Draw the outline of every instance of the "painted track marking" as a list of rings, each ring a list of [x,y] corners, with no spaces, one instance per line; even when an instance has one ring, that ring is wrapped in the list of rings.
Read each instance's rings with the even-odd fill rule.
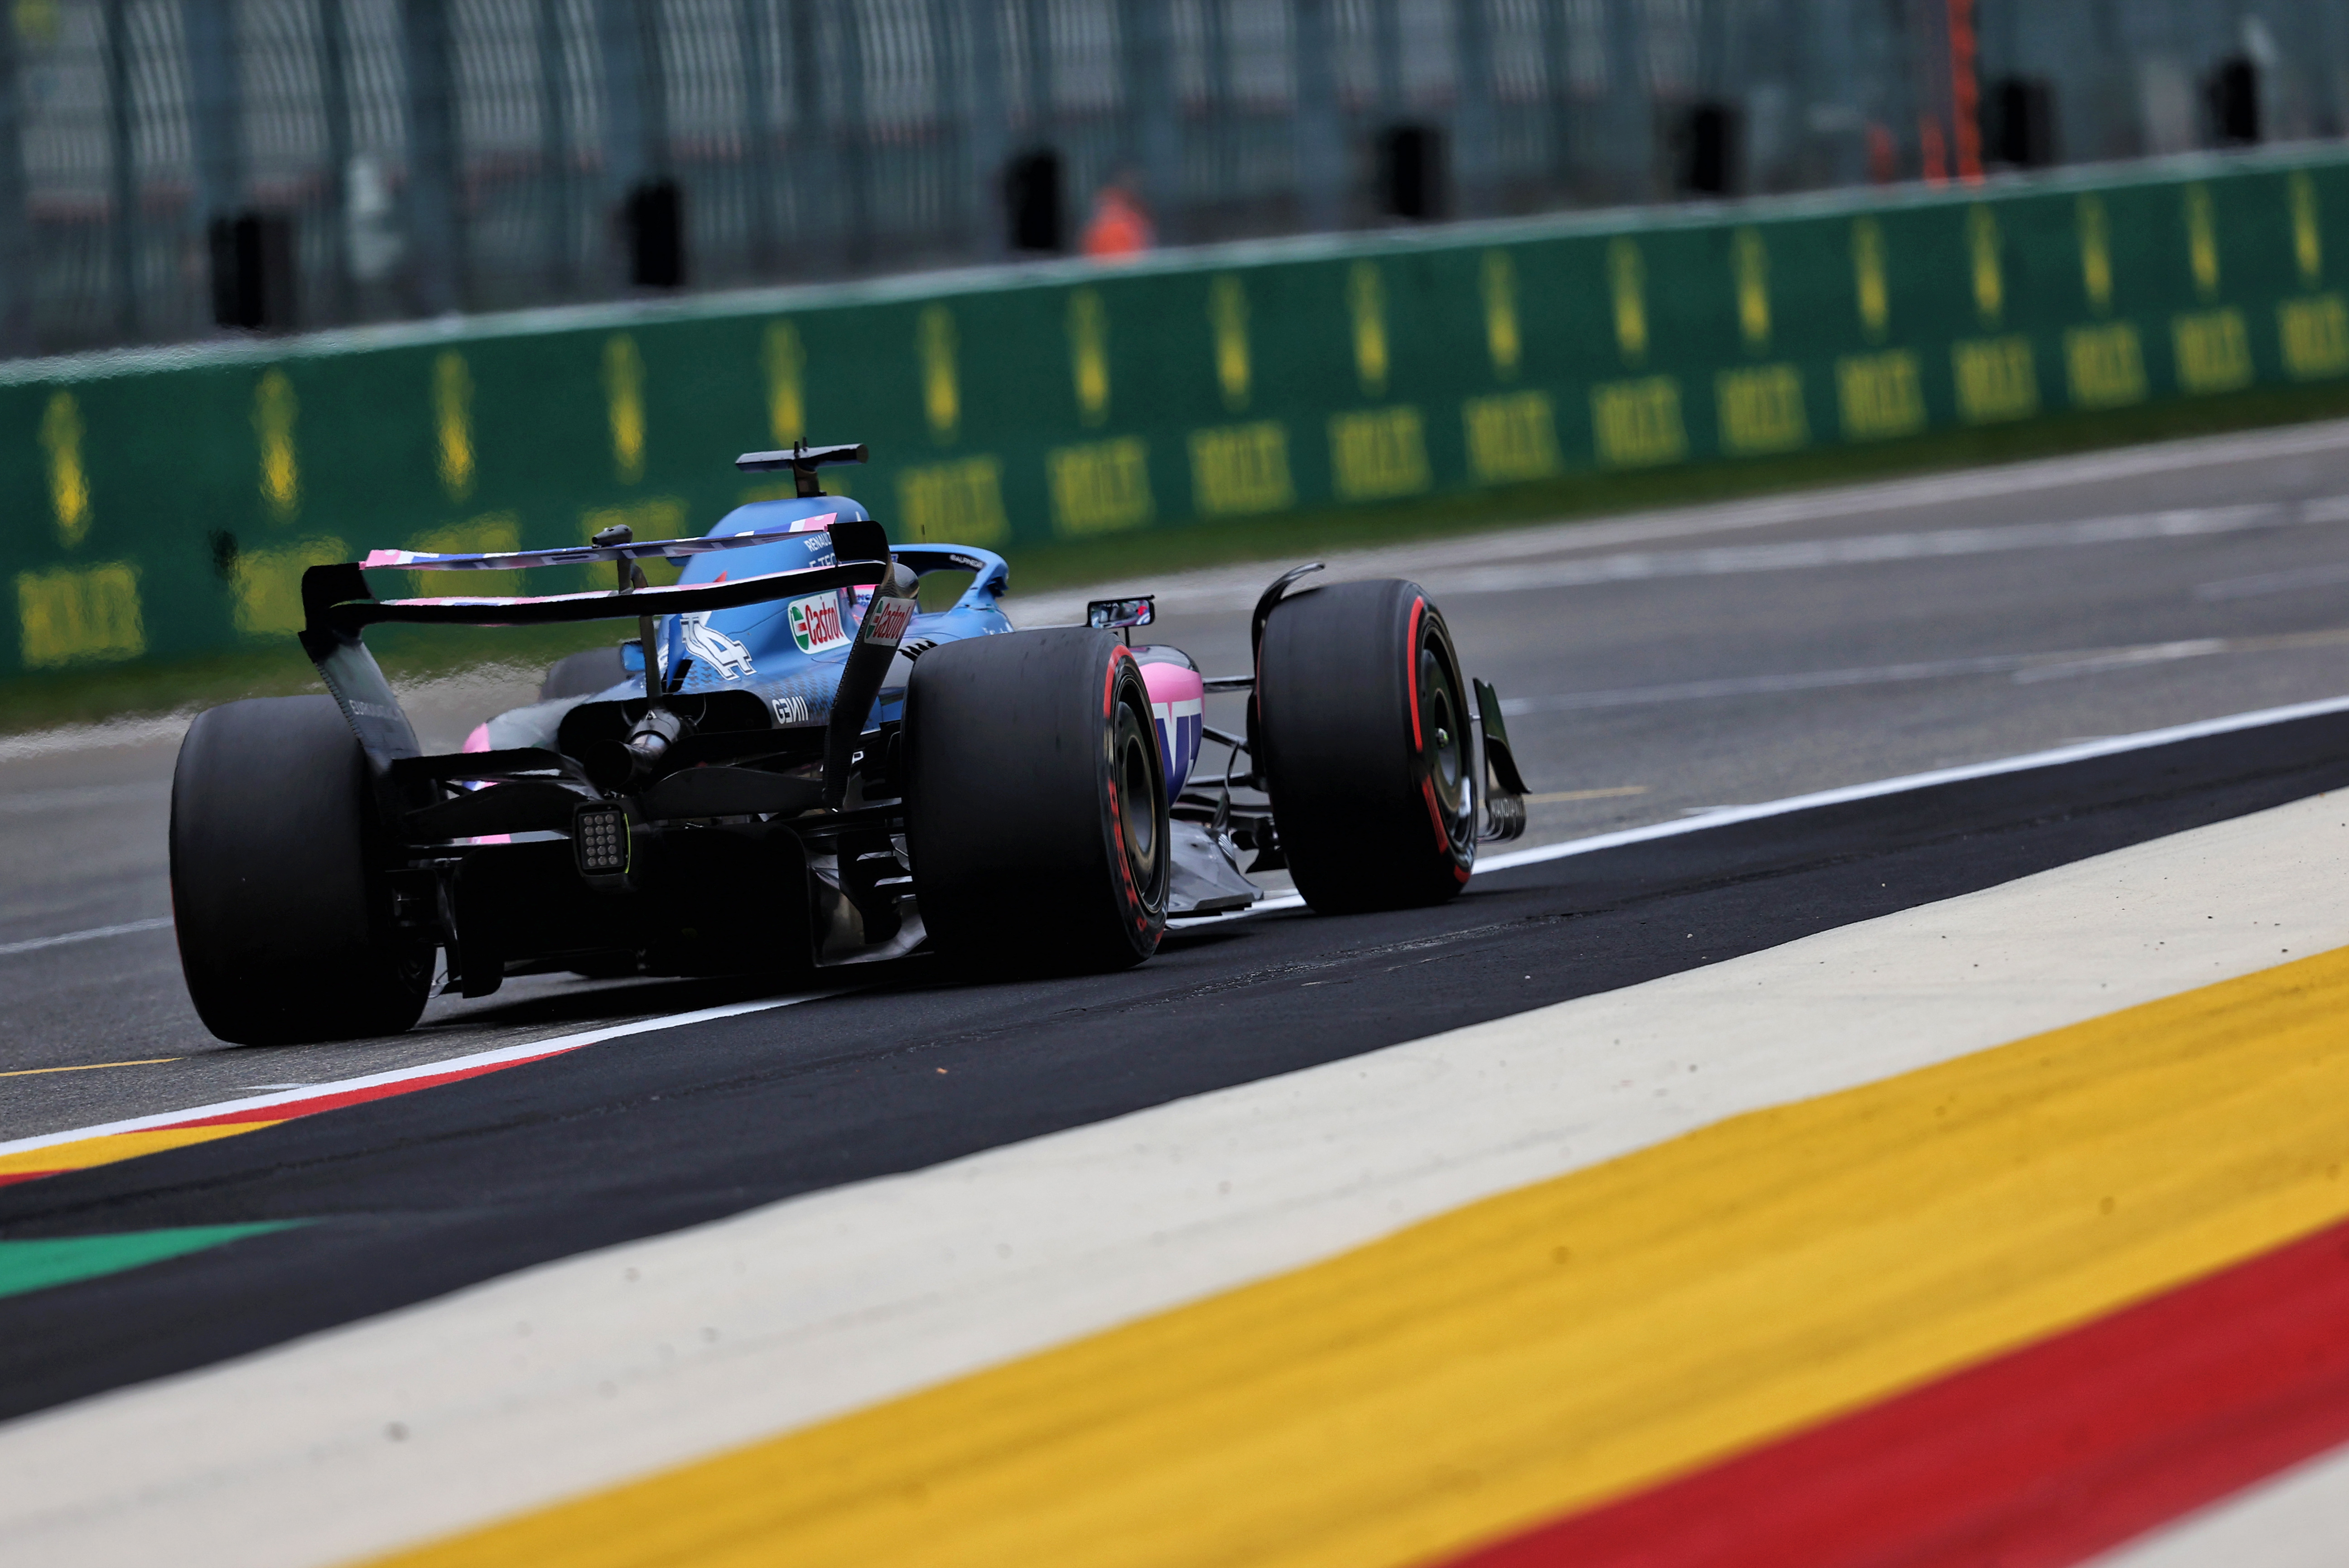
[[[550,1560],[603,1568],[672,1560],[721,1566],[770,1561],[785,1542],[793,1562],[1080,1562],[1152,1568],[1213,1560],[1324,1568],[1420,1563],[1568,1510],[1589,1508],[2059,1333],[2338,1223],[2349,1210],[2339,1171],[2349,1137],[2333,1109],[2349,1083],[2349,1044],[2334,1023],[2349,989],[2349,949],[2230,981],[1838,1094],[1740,1116],[1630,1156],[1472,1203],[1340,1256],[825,1423],[392,1559],[419,1568]]]
[[[176,1056],[168,1058],[159,1058],[14,1070],[0,1072],[0,1078],[98,1070],[109,1068],[165,1064],[186,1059]]]
[[[837,990],[708,1008],[545,1039],[283,1092],[253,1096],[0,1143],[0,1185],[91,1167],[277,1125],[281,1121],[479,1075],[617,1039],[714,1020],[765,1012],[843,994]]]
[[[0,944],[0,956],[8,956],[89,940],[168,929],[174,925],[173,918],[167,916],[90,929],[79,931]]]

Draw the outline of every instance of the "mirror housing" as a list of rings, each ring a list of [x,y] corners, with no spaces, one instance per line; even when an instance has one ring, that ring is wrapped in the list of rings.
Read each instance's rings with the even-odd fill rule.
[[[1144,596],[1141,597],[1092,601],[1088,604],[1086,625],[1093,629],[1119,629],[1147,626],[1154,621],[1154,596]]]

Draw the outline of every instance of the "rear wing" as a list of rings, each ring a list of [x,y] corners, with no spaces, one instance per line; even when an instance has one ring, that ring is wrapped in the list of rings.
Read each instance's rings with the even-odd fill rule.
[[[774,542],[799,534],[830,529],[838,514],[825,514],[724,535],[483,554],[442,554],[386,549],[374,551],[357,564],[361,569],[440,570],[510,570],[591,564],[606,561],[678,558]]]
[[[352,637],[367,625],[385,623],[494,626],[556,624],[718,610],[825,589],[880,583],[888,569],[890,552],[885,530],[868,520],[827,521],[836,564],[704,584],[521,597],[468,596],[378,600],[363,576],[367,570],[512,570],[693,556],[765,544],[812,531],[807,519],[795,529],[788,525],[750,530],[721,536],[484,554],[440,554],[377,550],[359,562],[312,566],[303,576],[305,637]]]
[[[379,786],[396,794],[391,764],[421,754],[413,729],[360,635],[367,625],[388,622],[488,626],[543,625],[630,618],[649,628],[651,617],[721,609],[845,587],[880,584],[892,571],[888,539],[878,523],[856,519],[829,523],[834,564],[702,584],[529,597],[472,597],[378,600],[365,579],[366,569],[506,570],[691,555],[771,543],[811,528],[771,527],[709,538],[605,544],[498,554],[453,555],[378,550],[364,560],[310,567],[301,580],[305,625],[298,639],[350,724]]]

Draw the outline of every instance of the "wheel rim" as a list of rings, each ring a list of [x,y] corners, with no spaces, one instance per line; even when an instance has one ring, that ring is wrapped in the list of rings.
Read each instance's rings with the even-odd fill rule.
[[[1147,897],[1156,891],[1161,846],[1158,826],[1159,784],[1154,763],[1155,740],[1143,733],[1129,704],[1120,703],[1114,786],[1117,792],[1123,852],[1134,886]]]
[[[1465,711],[1448,662],[1433,639],[1423,641],[1419,652],[1420,728],[1423,773],[1433,791],[1438,809],[1447,821],[1456,826],[1472,808],[1472,786]]]

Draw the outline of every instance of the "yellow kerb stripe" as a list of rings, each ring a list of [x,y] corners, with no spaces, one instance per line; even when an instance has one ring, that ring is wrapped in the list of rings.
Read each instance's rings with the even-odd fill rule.
[[[280,1125],[275,1121],[256,1121],[222,1125],[157,1129],[103,1136],[0,1157],[0,1177],[36,1171],[57,1171],[88,1168],[157,1152],[215,1140]]]
[[[1741,1116],[1630,1157],[1469,1206],[1340,1257],[885,1405],[396,1558],[405,1564],[1201,1564],[1376,1568],[1426,1560],[1699,1466],[2271,1249],[2348,1214],[2349,953],[2331,953],[1828,1097]]]

